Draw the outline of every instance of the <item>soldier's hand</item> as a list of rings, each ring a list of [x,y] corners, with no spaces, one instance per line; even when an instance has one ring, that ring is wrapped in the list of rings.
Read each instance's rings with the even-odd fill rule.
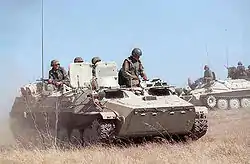
[[[144,81],[147,81],[148,80],[146,75],[144,75],[143,78]]]
[[[52,84],[53,80],[52,79],[48,79],[48,83],[51,84]]]
[[[56,82],[55,85],[58,86],[64,84],[61,82]]]
[[[137,76],[133,76],[132,79],[135,80],[139,80],[139,77]]]

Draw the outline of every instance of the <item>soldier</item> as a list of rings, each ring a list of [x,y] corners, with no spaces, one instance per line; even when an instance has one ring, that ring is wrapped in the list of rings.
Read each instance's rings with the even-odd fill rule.
[[[241,61],[239,61],[238,64],[237,69],[241,70],[239,69],[245,69],[245,67],[243,65]]]
[[[82,58],[80,57],[75,57],[74,59],[74,63],[83,63],[84,62]]]
[[[93,57],[91,61],[93,65],[92,70],[92,74],[93,78],[92,83],[92,89],[94,89],[94,91],[97,87],[96,74],[95,67],[96,69],[96,64],[99,62],[101,62],[101,59],[98,57]]]
[[[53,60],[51,61],[51,65],[52,69],[49,72],[49,78],[48,82],[49,84],[53,84],[57,87],[61,87],[63,85],[61,84],[65,84],[68,85],[69,81],[69,79],[67,73],[63,67],[61,67],[59,61],[55,60]]]
[[[84,62],[82,58],[83,57],[75,57],[74,59],[74,63],[83,63]],[[70,66],[68,66],[68,74],[70,77]]]
[[[233,66],[234,67],[230,67],[226,68],[228,69],[228,76],[226,77],[233,79],[237,79],[237,68]]]
[[[94,77],[96,76],[95,69],[97,63],[102,61],[101,60],[99,57],[93,57],[91,61],[93,65],[92,73]]]
[[[243,78],[241,77],[247,76],[247,74],[245,68],[242,63],[242,62],[239,61],[238,63],[237,70],[237,78]]]
[[[250,65],[249,65],[247,71],[247,75],[249,79],[250,77]]]
[[[74,63],[80,63],[84,62],[82,58],[80,57],[75,57],[74,59]]]
[[[213,74],[209,67],[207,66],[209,65],[205,65],[204,68],[204,73],[203,82],[208,84],[209,83],[214,79]]]
[[[101,61],[102,60],[98,57],[93,57],[91,61],[93,65],[96,65],[96,63]]]
[[[145,80],[147,80],[147,77],[144,71],[144,68],[140,60],[142,53],[141,49],[137,48],[134,48],[131,53],[131,56],[124,60],[122,67],[119,72],[119,85],[126,85],[127,87],[138,86],[139,86],[140,82],[139,75]]]

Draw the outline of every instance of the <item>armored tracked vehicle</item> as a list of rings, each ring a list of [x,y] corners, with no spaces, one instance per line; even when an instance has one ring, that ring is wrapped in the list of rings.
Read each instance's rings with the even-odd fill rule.
[[[105,141],[112,141],[118,139],[125,139],[137,137],[182,135],[189,136],[193,139],[198,139],[205,135],[208,127],[206,115],[207,111],[207,107],[196,107],[192,104],[178,97],[168,85],[157,80],[147,81],[140,87],[136,87],[128,88],[118,85],[118,75],[116,63],[112,62],[98,62],[95,67],[95,77],[92,76],[92,65],[88,63],[71,63],[69,72],[70,80],[70,86],[65,86],[60,90],[56,89],[46,83],[38,82],[26,86],[21,89],[22,94],[15,99],[10,115],[12,122],[11,126],[13,133],[16,138],[26,135],[26,138],[35,136],[31,132],[36,132],[43,142],[49,136],[57,142],[67,140],[72,142],[72,131],[77,129],[78,138],[81,143]]]
[[[250,81],[250,74],[249,70],[250,71],[249,69],[244,71],[237,71],[237,68],[235,67],[229,67],[227,68],[228,72],[228,78],[233,79],[244,79]]]
[[[229,78],[225,80],[213,80],[209,86],[206,86],[208,85],[202,83],[198,84],[195,88],[191,87],[180,95],[180,97],[187,101],[191,102],[192,104],[201,106],[205,106],[208,108],[213,110],[218,109],[226,110],[229,109],[250,108],[250,82],[246,79],[231,79]]]

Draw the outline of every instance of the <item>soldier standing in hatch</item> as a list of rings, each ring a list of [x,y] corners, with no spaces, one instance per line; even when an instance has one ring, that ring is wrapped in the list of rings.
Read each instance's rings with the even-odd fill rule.
[[[93,65],[92,66],[92,77],[93,75],[92,84],[92,88],[93,90],[97,89],[96,73],[95,68],[96,68],[96,64],[99,62],[101,62],[101,59],[98,57],[93,57],[91,61]]]
[[[82,58],[83,57],[75,57],[74,59],[74,63],[83,63],[84,62]],[[70,77],[70,65],[68,68],[68,74]]]
[[[249,79],[250,77],[250,65],[249,65],[247,71],[247,75]]]
[[[80,57],[75,57],[74,59],[74,63],[83,63],[84,62],[82,58]]]
[[[119,85],[125,85],[128,87],[139,86],[140,82],[139,76],[140,76],[145,80],[147,80],[147,77],[144,71],[144,68],[140,60],[142,53],[141,49],[137,48],[134,48],[131,53],[131,56],[124,60],[122,67],[119,72]]]
[[[51,62],[51,66],[52,68],[49,72],[49,78],[48,82],[49,84],[53,84],[57,87],[59,88],[64,84],[69,85],[69,79],[67,73],[63,67],[61,67],[59,61],[55,60],[52,60]]]
[[[93,69],[92,70],[93,77],[97,76],[96,75],[95,68],[97,63],[102,61],[101,60],[99,57],[93,57],[91,61],[93,65]]]
[[[213,76],[212,72],[208,66],[209,65],[205,65],[204,68],[204,73],[203,82],[207,84],[210,84],[213,79],[214,79]]]
[[[244,65],[243,66],[242,62],[239,61],[238,63],[237,70],[237,78],[242,78],[243,76],[243,79],[246,75],[247,77],[247,75]]]

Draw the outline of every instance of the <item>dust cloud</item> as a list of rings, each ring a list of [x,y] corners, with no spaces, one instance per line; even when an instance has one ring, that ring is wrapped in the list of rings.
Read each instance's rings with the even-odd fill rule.
[[[4,56],[2,56],[1,59],[1,63],[0,68],[2,71],[2,78],[0,82],[0,91],[1,89],[0,96],[0,134],[1,138],[0,141],[0,145],[10,144],[14,142],[11,133],[9,129],[9,113],[10,111],[15,98],[19,93],[19,87],[25,83],[25,76],[21,76],[25,73],[24,72],[21,66],[20,62],[12,58]]]
[[[36,55],[31,55],[36,53],[37,46],[35,45],[32,47],[31,42],[35,44],[37,39],[35,35],[29,32],[34,30],[36,22],[39,22],[40,15],[37,19],[36,14],[40,12],[41,6],[41,2],[39,1],[23,0],[25,1],[11,0],[7,1],[0,1],[0,9],[1,13],[0,18],[1,23],[0,32],[0,55],[0,62],[1,60],[0,68],[1,72],[0,89],[0,136],[1,134],[0,144],[8,144],[11,138],[11,134],[9,128],[8,120],[10,111],[15,98],[19,94],[19,90],[22,85],[31,81],[32,74],[30,70],[33,67],[37,67],[32,65],[27,64],[35,60]],[[39,31],[39,23],[37,29]],[[38,32],[37,35],[41,35]]]

